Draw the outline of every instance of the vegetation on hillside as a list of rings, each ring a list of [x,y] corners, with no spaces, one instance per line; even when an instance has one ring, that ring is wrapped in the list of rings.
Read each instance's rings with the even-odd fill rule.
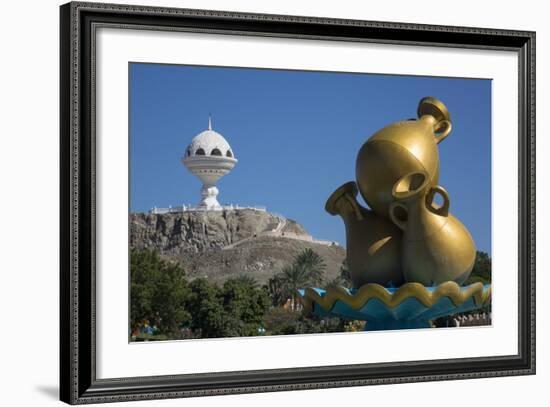
[[[266,289],[256,287],[252,281],[240,277],[226,281],[221,288],[205,279],[188,280],[180,266],[161,259],[157,251],[139,251],[133,250],[131,254],[131,335],[133,340],[165,338],[175,339],[199,337],[203,338],[258,335],[263,329],[262,317],[270,306],[270,299]]]
[[[205,278],[189,279],[180,264],[162,259],[157,251],[133,249],[131,253],[130,338],[135,341],[173,339],[231,337],[353,331],[362,330],[365,323],[337,318],[325,318],[302,314],[297,289],[314,286],[323,287],[338,285],[350,288],[351,282],[347,264],[343,262],[338,278],[329,281],[325,278],[326,265],[321,256],[311,249],[305,249],[270,279],[266,285],[261,286],[252,278],[246,275],[240,275],[228,280],[221,286]],[[478,252],[473,272],[466,284],[477,282],[491,283],[491,260],[487,253]]]
[[[297,310],[299,305],[298,298],[297,299],[299,289],[310,286],[321,286],[324,279],[324,274],[326,267],[324,259],[311,249],[307,248],[297,255],[292,263],[284,267],[281,272],[277,274],[268,281],[267,288],[269,292],[274,306],[284,306],[290,298],[290,305],[293,310]]]

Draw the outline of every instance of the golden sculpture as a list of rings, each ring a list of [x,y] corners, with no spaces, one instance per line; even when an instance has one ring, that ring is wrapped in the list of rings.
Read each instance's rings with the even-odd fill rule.
[[[418,108],[418,119],[394,123],[377,132],[363,144],[358,154],[356,164],[356,182],[348,182],[334,191],[327,200],[325,210],[332,215],[340,215],[345,223],[347,244],[346,259],[354,289],[349,289],[339,286],[332,286],[324,290],[320,288],[307,288],[297,290],[306,313],[365,321],[364,329],[368,331],[403,329],[431,328],[434,319],[480,308],[489,303],[491,296],[491,286],[478,283],[462,286],[471,273],[476,257],[475,244],[466,227],[450,213],[450,198],[446,190],[438,185],[440,166],[438,144],[449,135],[452,127],[448,110],[442,102],[431,97],[421,99]],[[356,200],[358,191],[372,210],[362,207]],[[437,193],[443,198],[442,206],[433,201]]]
[[[356,199],[358,191],[355,182],[348,182],[337,189],[329,198],[324,209],[332,215],[338,215],[342,217],[346,228],[347,249],[347,264],[354,287],[359,287],[368,283],[376,283],[387,286],[400,286],[403,282],[403,276],[401,268],[401,230],[390,221],[361,206]]]
[[[379,215],[387,217],[390,204],[394,201],[391,191],[393,186],[403,175],[417,171],[424,171],[429,174],[430,186],[436,186],[439,179],[439,155],[437,145],[449,135],[452,128],[450,115],[444,104],[435,98],[427,97],[420,101],[417,112],[419,119],[396,122],[378,131],[364,143],[359,152],[356,163],[356,178],[360,193],[370,208]]]
[[[391,194],[396,200],[390,206],[390,216],[393,222],[404,231],[402,242],[402,264],[404,277],[407,282],[418,282],[428,286],[433,286],[444,282],[451,281],[461,284],[469,277],[475,261],[476,251],[474,242],[469,232],[459,220],[449,213],[450,199],[446,190],[439,186],[431,187],[427,172],[422,171],[405,175],[395,183]],[[438,207],[434,202],[435,194],[441,194],[444,203]]]
[[[442,102],[431,97],[421,99],[417,111],[419,119],[396,122],[378,131],[364,143],[358,154],[356,164],[356,184],[352,182],[345,184],[336,190],[327,201],[325,208],[332,215],[338,214],[343,218],[346,228],[347,250],[347,261],[354,287],[360,287],[367,283],[378,283],[387,287],[398,285],[403,281],[420,283],[429,286],[450,282],[461,284],[466,281],[474,265],[476,249],[471,235],[461,222],[449,213],[450,199],[445,189],[439,186],[439,159],[438,144],[450,134],[452,126],[449,112]],[[360,206],[356,200],[357,188],[372,211]],[[436,194],[442,195],[444,202],[442,206],[435,205],[434,198]]]

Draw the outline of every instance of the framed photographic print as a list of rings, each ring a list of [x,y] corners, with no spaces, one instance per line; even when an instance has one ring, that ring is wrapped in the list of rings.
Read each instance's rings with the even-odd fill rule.
[[[72,404],[531,374],[535,373],[535,33],[503,30],[72,2],[61,6],[61,400]]]

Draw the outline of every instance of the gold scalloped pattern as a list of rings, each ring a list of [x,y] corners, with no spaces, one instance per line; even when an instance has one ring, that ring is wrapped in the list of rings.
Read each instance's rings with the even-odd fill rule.
[[[350,294],[342,287],[331,287],[327,289],[324,296],[319,295],[313,288],[306,288],[303,296],[300,297],[306,313],[313,311],[313,304],[316,303],[322,307],[328,313],[337,301],[341,301],[354,310],[358,310],[364,306],[368,301],[375,298],[381,301],[389,308],[395,308],[405,300],[409,298],[416,298],[420,303],[429,308],[438,302],[441,298],[446,297],[450,299],[455,306],[459,306],[467,300],[473,297],[477,306],[481,306],[489,301],[491,296],[491,286],[485,291],[483,284],[478,282],[463,288],[453,281],[449,281],[439,285],[436,289],[431,292],[423,285],[419,283],[407,283],[403,285],[392,294],[385,288],[378,284],[366,284],[359,288],[354,295]]]

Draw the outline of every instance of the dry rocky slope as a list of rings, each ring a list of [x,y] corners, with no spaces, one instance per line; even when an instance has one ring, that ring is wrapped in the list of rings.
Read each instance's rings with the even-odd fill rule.
[[[322,256],[326,264],[326,279],[331,280],[339,274],[341,265],[345,257],[345,249],[339,245],[314,241],[301,225],[296,222],[268,212],[249,209],[242,210],[156,214],[134,213],[130,215],[130,246],[136,249],[157,249],[164,258],[180,263],[190,278],[205,277],[220,284],[228,278],[246,275],[252,277],[261,284],[265,283],[284,266],[291,263],[295,255],[306,248],[310,248]]]

